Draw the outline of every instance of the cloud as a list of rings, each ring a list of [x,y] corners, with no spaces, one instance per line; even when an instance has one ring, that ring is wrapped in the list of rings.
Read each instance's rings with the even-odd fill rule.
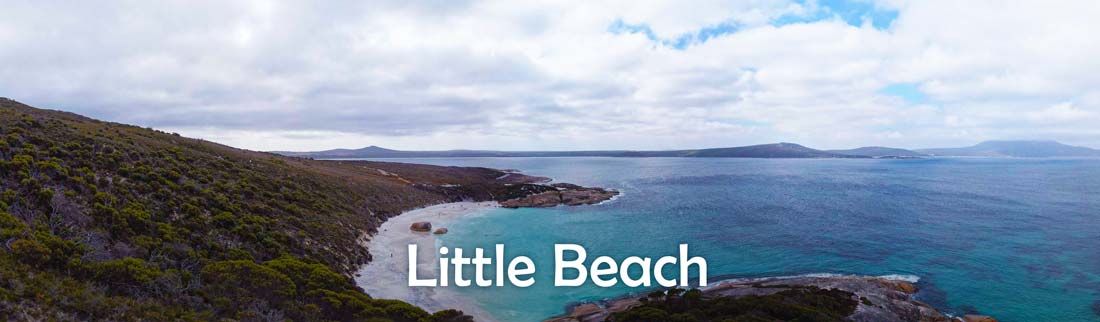
[[[192,1],[79,3],[19,2],[7,4],[0,16],[0,94],[44,107],[69,110],[100,118],[166,129],[247,148],[270,150],[305,150],[373,145],[414,149],[469,148],[552,149],[603,148],[653,149],[726,146],[791,140],[822,148],[880,145],[911,147],[963,144],[994,138],[1044,138],[1100,147],[1100,133],[1093,129],[1100,107],[1100,43],[1089,32],[1100,28],[1100,5],[1091,2],[825,1],[756,0],[679,2],[585,1],[513,2],[509,1],[237,2]]]

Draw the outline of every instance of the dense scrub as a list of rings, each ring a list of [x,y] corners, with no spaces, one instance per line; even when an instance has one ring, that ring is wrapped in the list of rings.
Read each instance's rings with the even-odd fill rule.
[[[614,313],[608,320],[618,322],[644,322],[659,321],[682,322],[725,321],[802,321],[809,322],[846,321],[845,318],[853,313],[858,304],[853,298],[853,293],[840,290],[824,289],[813,287],[797,287],[778,292],[774,294],[758,296],[726,297],[707,298],[697,288],[686,292],[677,288],[666,292],[657,291],[642,299],[642,305],[623,312]]]
[[[241,150],[144,128],[97,121],[69,113],[34,109],[7,99],[0,99],[0,319],[109,320],[177,320],[318,321],[322,320],[419,321],[462,320],[458,312],[441,312],[433,316],[403,302],[372,299],[356,287],[348,275],[370,255],[357,242],[364,231],[373,230],[382,220],[405,209],[463,198],[492,199],[491,189],[506,189],[491,180],[503,174],[497,170],[378,164],[391,170],[378,172],[373,163],[314,161]],[[417,182],[418,177],[465,183],[469,192],[437,187],[439,182]]]

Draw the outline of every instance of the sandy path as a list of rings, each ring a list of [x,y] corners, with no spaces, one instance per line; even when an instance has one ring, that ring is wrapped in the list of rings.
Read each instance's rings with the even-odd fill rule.
[[[460,217],[479,214],[499,205],[494,202],[459,202],[436,205],[409,211],[387,220],[367,244],[373,260],[358,271],[356,283],[375,299],[398,299],[415,305],[432,312],[444,309],[458,309],[473,317],[478,321],[497,321],[467,297],[459,296],[450,288],[408,287],[408,262],[407,249],[410,244],[418,244],[418,275],[421,279],[438,277],[436,237],[428,232],[413,232],[409,228],[412,223],[422,221],[432,222],[433,229],[447,226],[454,220]]]

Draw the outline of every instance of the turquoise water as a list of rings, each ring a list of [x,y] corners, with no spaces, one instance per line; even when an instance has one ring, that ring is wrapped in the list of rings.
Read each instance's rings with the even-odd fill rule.
[[[496,209],[483,216],[455,223],[441,241],[445,246],[492,249],[494,243],[506,244],[508,256],[532,256],[538,267],[535,285],[529,288],[464,288],[457,291],[482,303],[487,310],[503,321],[537,321],[562,312],[569,303],[609,298],[645,289],[584,287],[553,288],[553,244],[574,243],[586,246],[590,259],[596,255],[656,257],[675,254],[679,243],[689,243],[692,254],[707,258],[710,279],[828,273],[872,275],[902,274],[920,277],[918,298],[949,313],[983,312],[1006,321],[1100,321],[1100,195],[1100,160],[1074,159],[975,159],[859,160],[627,158],[460,158],[456,159],[402,159],[407,162],[520,169],[529,174],[548,176],[562,181],[620,189],[625,194],[613,202],[593,206],[540,209]]]

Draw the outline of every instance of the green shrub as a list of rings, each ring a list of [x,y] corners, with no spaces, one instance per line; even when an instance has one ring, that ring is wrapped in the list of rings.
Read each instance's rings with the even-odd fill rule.
[[[214,262],[201,269],[201,275],[206,293],[214,298],[210,299],[223,310],[229,310],[263,301],[276,305],[289,299],[297,293],[294,282],[285,275],[273,269],[245,260],[235,260]]]
[[[5,203],[0,202],[0,206],[4,209],[0,209],[0,242],[6,241],[11,238],[19,236],[27,232],[29,228],[25,223],[4,210],[8,207]]]
[[[117,286],[124,286],[138,288],[145,288],[149,286],[159,277],[164,273],[156,266],[136,258],[123,258],[125,259],[107,261],[96,264],[94,270],[96,278],[109,284]]]

